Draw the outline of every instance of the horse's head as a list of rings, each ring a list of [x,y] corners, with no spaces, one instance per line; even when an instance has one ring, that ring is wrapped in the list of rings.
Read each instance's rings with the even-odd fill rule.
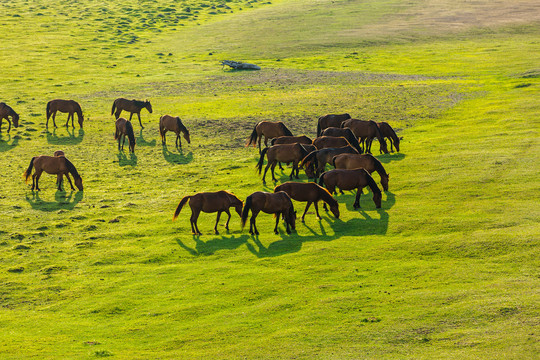
[[[373,200],[376,206],[376,208],[381,208],[382,196],[382,194],[380,193],[374,193]]]
[[[384,138],[382,138],[382,142],[380,142],[380,149],[386,154],[390,153],[389,152],[388,147],[387,149],[387,144]]]
[[[74,181],[77,188],[81,191],[83,191],[83,186],[82,179],[79,175],[79,177],[75,177],[74,175]]]
[[[381,183],[384,191],[388,191],[389,174],[386,174],[381,176]]]
[[[84,118],[82,112],[78,114],[78,122],[81,129],[83,126]]]
[[[134,138],[132,142],[130,138],[129,145],[129,151],[132,153],[134,153],[135,145],[135,140]]]
[[[17,128],[19,125],[19,116],[14,110],[12,113],[12,118],[14,127]]]
[[[310,160],[310,162],[305,164],[304,169],[306,174],[308,178],[315,178],[316,176],[314,166],[314,165]]]
[[[330,205],[330,209],[333,214],[335,217],[335,218],[339,219],[340,214],[339,210],[339,206],[337,202],[334,204]]]
[[[150,101],[146,100],[145,103],[145,108],[150,112],[148,113],[152,113],[152,107],[150,103]]]
[[[292,230],[295,230],[295,227],[297,215],[296,212],[292,206],[291,206],[288,212],[286,220],[287,222],[290,226]]]
[[[190,135],[188,129],[187,131],[187,127],[184,132],[183,130],[183,136],[188,143],[189,145],[190,143]]]

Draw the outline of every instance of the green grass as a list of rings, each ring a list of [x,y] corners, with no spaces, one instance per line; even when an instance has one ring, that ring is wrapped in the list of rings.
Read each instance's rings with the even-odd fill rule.
[[[120,359],[237,358],[330,359],[387,358],[533,358],[538,352],[538,323],[539,155],[538,7],[527,1],[340,1],[217,2],[127,1],[105,3],[88,0],[80,2],[10,1],[1,17],[3,46],[0,56],[2,99],[21,114],[21,127],[0,134],[0,265],[0,354],[3,359],[114,358]],[[274,218],[264,213],[257,218],[260,237],[250,236],[234,213],[229,234],[220,222],[220,236],[211,235],[215,214],[200,215],[201,237],[190,235],[189,209],[184,209],[175,223],[170,221],[178,201],[187,194],[227,188],[244,200],[253,191],[267,190],[254,168],[258,151],[243,146],[254,125],[260,120],[282,120],[297,134],[315,135],[316,117],[329,112],[348,112],[356,117],[389,122],[404,138],[400,154],[378,155],[390,175],[390,191],[384,194],[382,209],[376,210],[369,194],[362,195],[360,212],[352,210],[353,194],[338,195],[342,217],[338,220],[325,214],[319,222],[311,210],[293,235],[272,234]],[[48,154],[62,148],[84,177],[85,192],[56,192],[54,176],[42,175],[40,193],[32,193],[20,178],[33,155]],[[134,122],[137,144],[135,156],[118,152],[113,137],[112,101],[117,97],[150,98],[155,113],[142,112],[144,131]],[[81,102],[86,118],[84,129],[45,129],[45,103],[52,98],[72,98]],[[192,143],[176,151],[170,134],[167,148],[161,147],[157,123],[160,114],[180,115],[191,132]],[[249,73],[221,70],[220,59],[242,60],[260,64],[264,70]]]

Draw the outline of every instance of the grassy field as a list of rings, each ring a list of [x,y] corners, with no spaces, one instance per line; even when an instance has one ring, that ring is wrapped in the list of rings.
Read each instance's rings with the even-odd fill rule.
[[[0,135],[0,358],[5,359],[91,359],[105,357],[120,359],[253,359],[534,358],[540,352],[538,330],[540,208],[539,141],[540,7],[535,1],[347,0],[212,1],[14,1],[2,5],[1,98],[21,115],[21,126],[7,134],[5,122]],[[250,236],[235,213],[227,234],[222,216],[219,236],[211,234],[216,214],[202,214],[198,221],[203,236],[191,236],[188,207],[173,224],[173,210],[184,195],[226,188],[243,199],[254,191],[274,189],[269,180],[265,187],[255,171],[258,150],[243,146],[255,124],[260,120],[284,121],[293,133],[314,136],[319,115],[345,111],[358,118],[388,121],[403,137],[402,152],[377,156],[390,174],[390,191],[383,193],[382,209],[376,209],[369,193],[362,196],[360,211],[352,210],[353,193],[337,196],[342,215],[338,221],[327,213],[318,221],[312,209],[293,235],[272,233],[274,218],[263,213],[257,220],[261,236]],[[21,178],[32,157],[62,149],[84,178],[84,192],[57,191],[51,174],[42,176],[39,192],[32,192]],[[142,111],[143,131],[135,120],[136,155],[117,151],[111,105],[116,97],[151,99],[154,113]],[[64,128],[65,114],[57,116],[58,129],[45,128],[45,104],[54,97],[79,100],[85,115],[84,129]],[[160,144],[157,121],[162,114],[179,115],[191,132],[192,143],[176,151],[171,134],[166,148]],[[261,71],[241,72],[222,69],[219,61],[226,59],[259,63]],[[288,180],[288,169],[279,174],[281,182]],[[299,213],[305,204],[294,203]]]

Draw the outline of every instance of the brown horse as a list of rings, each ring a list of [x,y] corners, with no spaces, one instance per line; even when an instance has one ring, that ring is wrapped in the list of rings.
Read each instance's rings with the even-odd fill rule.
[[[345,137],[344,138],[359,152],[357,153],[361,153],[363,152],[358,142],[357,138],[352,131],[348,128],[329,127],[322,131],[320,136]]]
[[[282,136],[293,136],[289,129],[282,122],[278,122],[260,121],[254,128],[252,132],[248,142],[246,146],[253,144],[255,148],[258,140],[259,148],[259,154],[261,151],[261,140],[264,135],[264,143],[266,148],[268,145],[268,139],[275,138]]]
[[[388,191],[389,174],[385,170],[381,162],[371,154],[341,154],[336,156],[332,159],[332,163],[336,169],[352,169],[363,168],[371,174],[375,171],[380,175],[381,179],[381,184],[384,190],[384,191]]]
[[[197,220],[201,211],[208,213],[218,212],[214,229],[216,235],[219,234],[217,227],[221,213],[224,212],[228,215],[228,218],[225,226],[226,230],[230,230],[228,226],[231,216],[229,209],[230,207],[234,207],[239,216],[241,216],[243,204],[241,200],[231,193],[226,191],[219,191],[217,192],[212,192],[198,193],[194,195],[184,197],[179,203],[173,216],[173,221],[177,218],[182,208],[188,201],[192,211],[192,214],[190,218],[192,233],[198,235],[202,235],[197,225]]]
[[[330,114],[319,117],[317,127],[317,136],[321,136],[321,131],[329,127],[341,127],[341,123],[346,120],[351,118],[351,116],[347,113],[343,113],[345,114]]]
[[[244,227],[250,210],[253,212],[250,221],[250,234],[254,234],[259,235],[255,220],[260,211],[271,214],[275,214],[276,222],[274,233],[278,234],[277,226],[278,227],[280,217],[283,217],[286,225],[286,233],[291,234],[291,227],[295,231],[295,225],[296,215],[290,196],[285,192],[281,191],[276,193],[260,192],[255,192],[247,197],[242,213],[241,218],[242,228]]]
[[[316,212],[317,218],[321,219],[318,209],[318,201],[322,200],[330,206],[330,209],[335,217],[339,219],[339,208],[337,202],[327,190],[313,182],[305,183],[291,182],[287,182],[277,186],[274,190],[274,192],[284,191],[293,199],[297,201],[307,202],[305,210],[300,221],[304,222],[304,217],[313,202]]]
[[[321,136],[313,140],[313,144],[317,149],[330,148],[335,148],[347,146],[352,146],[346,138],[342,137],[325,136]]]
[[[319,176],[325,169],[326,164],[332,164],[332,160],[334,156],[341,154],[358,154],[357,150],[351,146],[343,146],[345,147],[333,148],[326,148],[310,152],[307,156],[303,158],[299,167],[310,168],[312,163],[314,165],[315,169],[313,176],[309,178],[314,178]]]
[[[64,151],[60,150],[58,150],[54,152],[53,156],[57,157],[64,156],[65,156],[65,155]]]
[[[396,148],[396,152],[400,151],[399,147],[400,145],[400,139],[396,134],[393,128],[386,122],[378,122],[377,125],[378,125],[383,138],[388,138],[391,145],[391,152],[394,152],[394,147]],[[382,145],[379,152],[381,153],[383,152]]]
[[[282,144],[264,148],[261,153],[260,158],[256,166],[259,174],[261,173],[265,154],[267,157],[268,162],[263,175],[263,184],[265,184],[265,177],[269,168],[271,168],[272,178],[273,181],[277,182],[274,172],[275,167],[278,162],[291,163],[293,164],[292,171],[290,175],[291,181],[296,170],[295,178],[299,179],[299,170],[298,165],[301,160],[306,156],[308,152],[301,144],[296,143],[294,144]]]
[[[306,144],[312,144],[312,139],[304,135],[300,135],[302,136],[282,136],[275,138],[273,138],[270,142],[271,145],[284,144],[291,144],[295,143]]]
[[[165,145],[166,143],[166,139],[165,135],[167,131],[173,131],[176,135],[176,148],[181,148],[181,143],[180,132],[182,132],[184,138],[190,145],[190,135],[188,130],[183,124],[179,117],[173,117],[169,115],[163,115],[159,121],[159,125],[160,135],[162,140],[162,144]]]
[[[326,187],[330,193],[334,193],[336,187],[342,190],[350,190],[357,189],[356,198],[353,206],[355,209],[360,207],[359,203],[362,190],[365,186],[369,186],[374,194],[373,199],[377,209],[381,207],[382,193],[369,173],[364,169],[345,170],[343,169],[336,169],[323,173],[319,179],[319,185]]]
[[[4,119],[6,119],[9,125],[8,130],[8,134],[10,132],[12,121],[15,128],[19,127],[19,115],[9,106],[3,102],[0,102],[0,132],[3,120]],[[9,116],[12,120],[10,121]]]
[[[378,137],[377,138],[380,143],[381,148],[384,153],[388,153],[387,145],[378,127],[376,122],[370,120],[368,121],[361,120],[355,119],[348,119],[341,124],[341,127],[345,128],[346,127],[350,128],[357,138],[360,139],[360,142],[366,153],[371,153],[371,145],[374,137]]]
[[[136,100],[130,100],[123,98],[119,98],[114,101],[112,106],[111,115],[114,114],[117,120],[120,116],[121,112],[124,110],[130,112],[130,116],[129,121],[131,121],[133,114],[136,113],[140,124],[141,128],[143,128],[140,115],[141,109],[146,108],[152,114],[152,107],[149,100],[142,101]]]
[[[83,122],[84,120],[80,104],[73,100],[68,100],[56,99],[48,102],[46,106],[46,115],[47,119],[46,123],[46,127],[48,127],[49,118],[52,116],[53,123],[55,128],[57,127],[55,123],[56,112],[68,113],[68,117],[65,126],[67,127],[71,118],[72,126],[74,129],[74,114],[77,113],[78,117],[78,122],[81,128],[83,127]]]
[[[135,138],[133,128],[131,122],[130,122],[123,118],[116,119],[116,129],[114,139],[118,141],[118,150],[122,150],[125,143],[126,135],[129,140],[129,151],[134,153],[135,145]],[[123,140],[122,138],[123,135]]]
[[[81,177],[72,163],[68,159],[63,156],[58,156],[60,157],[42,155],[42,156],[33,157],[28,168],[23,175],[27,183],[33,168],[35,169],[34,173],[32,176],[32,182],[33,180],[31,191],[35,190],[40,191],[38,182],[43,171],[50,174],[57,174],[57,180],[58,190],[62,190],[63,175],[65,175],[69,182],[72,190],[74,190],[72,182],[68,174],[71,173],[74,179],[75,184],[79,190],[83,190],[82,178]]]

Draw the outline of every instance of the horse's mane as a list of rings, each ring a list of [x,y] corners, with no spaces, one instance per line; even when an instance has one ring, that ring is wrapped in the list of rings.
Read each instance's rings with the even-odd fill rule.
[[[375,166],[375,170],[380,174],[387,175],[387,174],[380,160],[373,156],[374,155],[368,154],[366,155],[370,155],[373,159]]]
[[[141,101],[133,99],[132,102],[138,107],[144,108],[146,105],[147,101]]]
[[[284,133],[286,137],[287,136],[293,136],[293,135],[289,129],[281,122],[279,122],[280,127]]]
[[[359,169],[362,170],[365,172],[368,185],[374,194],[377,194],[382,195],[382,193],[380,189],[378,187],[372,176],[364,169]]]
[[[177,125],[179,129],[179,131],[182,131],[189,134],[189,132],[188,130],[182,122],[180,118],[181,117],[176,117]]]
[[[319,190],[321,193],[321,199],[332,206],[333,205],[337,204],[337,202],[327,189],[319,185]]]
[[[400,141],[400,140],[393,128],[387,123],[385,122],[381,122],[386,129],[389,130],[391,138],[393,139],[395,143],[399,145]]]
[[[68,159],[64,157],[65,163],[68,170],[73,176],[75,179],[81,178],[78,172],[75,167]]]

